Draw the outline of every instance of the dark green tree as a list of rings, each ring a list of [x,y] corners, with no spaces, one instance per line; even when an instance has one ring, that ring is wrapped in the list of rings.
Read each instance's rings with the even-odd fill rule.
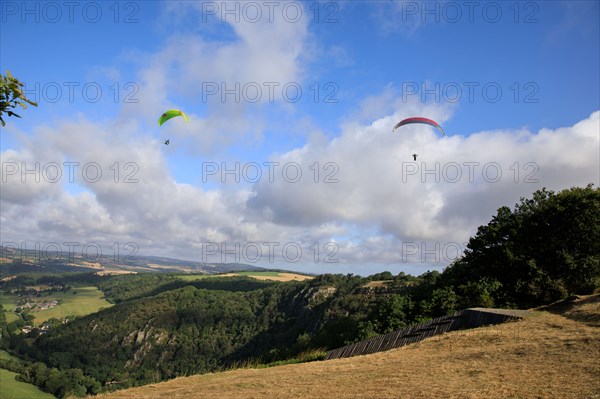
[[[456,293],[465,296],[470,306],[480,306],[484,303],[509,306],[534,306],[563,298],[570,294],[589,294],[600,287],[600,189],[589,185],[584,188],[573,188],[556,193],[544,189],[536,191],[530,199],[522,198],[513,211],[506,207],[501,207],[488,225],[479,227],[477,234],[470,239],[464,256],[443,272],[442,281],[445,286],[460,287]]]

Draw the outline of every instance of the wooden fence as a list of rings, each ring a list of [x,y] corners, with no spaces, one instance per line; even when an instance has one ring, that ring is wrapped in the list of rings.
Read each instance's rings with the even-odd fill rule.
[[[363,355],[387,350],[414,343],[433,336],[452,331],[474,328],[482,326],[498,324],[513,320],[521,319],[521,316],[507,312],[499,312],[493,309],[469,309],[458,311],[451,315],[437,318],[396,331],[329,351],[325,360]]]

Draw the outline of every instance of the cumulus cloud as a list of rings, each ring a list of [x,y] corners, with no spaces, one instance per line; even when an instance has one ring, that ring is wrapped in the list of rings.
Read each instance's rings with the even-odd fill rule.
[[[430,127],[422,125],[406,126],[392,135],[390,128],[394,122],[408,115],[384,116],[367,125],[348,123],[340,136],[325,144],[311,142],[272,160],[282,165],[293,164],[302,165],[303,172],[309,172],[307,178],[292,182],[290,178],[256,184],[248,204],[258,218],[280,225],[302,226],[308,230],[329,223],[350,226],[363,232],[374,231],[374,235],[367,234],[340,244],[353,261],[384,258],[389,255],[399,263],[405,255],[400,249],[405,242],[431,245],[463,244],[479,225],[487,223],[499,207],[506,205],[512,207],[520,199],[543,187],[556,191],[573,186],[582,186],[599,181],[599,142],[598,129],[600,112],[595,112],[587,118],[570,127],[532,132],[525,129],[478,132],[467,135],[440,136]],[[335,182],[314,182],[311,165],[335,164]],[[420,154],[415,163],[410,155],[415,152]],[[437,115],[444,115],[444,110],[438,110]]]
[[[167,108],[177,107],[177,98],[183,98],[197,106],[193,109],[185,109],[191,119],[189,125],[173,126],[171,130],[175,136],[189,139],[188,150],[206,154],[232,143],[245,136],[258,138],[265,124],[260,105],[278,104],[286,107],[285,96],[294,96],[294,86],[301,85],[305,77],[303,68],[308,40],[308,22],[305,17],[291,24],[280,11],[270,14],[268,5],[261,6],[263,17],[255,21],[243,16],[235,23],[235,17],[208,12],[203,4],[183,2],[167,8],[167,15],[174,21],[181,21],[183,13],[195,20],[197,25],[208,28],[216,20],[230,31],[232,39],[218,41],[203,32],[197,33],[182,32],[168,36],[158,52],[140,57],[140,69],[138,78],[140,103],[128,104],[124,109],[124,115],[131,118],[141,116],[153,121]],[[226,3],[213,3],[218,8]]]
[[[249,102],[222,101],[220,92],[202,99],[207,83],[216,83],[219,90],[253,82],[266,89],[265,83],[302,82],[305,76],[303,55],[312,51],[306,20],[294,24],[278,19],[272,22],[219,23],[230,31],[227,40],[217,41],[206,36],[183,33],[168,37],[155,53],[141,55],[138,76],[140,103],[125,103],[118,118],[94,122],[81,114],[41,126],[20,137],[20,148],[2,151],[1,230],[3,242],[100,242],[105,245],[135,243],[141,253],[217,262],[221,261],[253,263],[317,272],[359,270],[358,265],[375,265],[392,270],[447,265],[479,226],[487,223],[500,206],[510,206],[544,186],[555,191],[599,182],[599,138],[600,110],[571,126],[533,131],[527,129],[456,132],[444,137],[428,125],[406,125],[392,134],[391,129],[402,118],[424,114],[443,123],[452,117],[453,109],[436,104],[400,102],[393,86],[368,98],[339,124],[340,134],[332,138],[318,122],[305,118],[293,128],[308,132],[305,144],[271,156],[258,182],[252,185],[207,185],[183,183],[169,169],[169,153],[162,144],[163,133],[155,124],[163,109],[178,107],[178,98],[197,98],[198,108],[187,110],[191,123],[168,122],[169,136],[207,153],[243,137],[259,137],[265,125],[260,112],[249,112]],[[183,2],[175,6],[166,5],[171,16],[202,19],[200,3]],[[347,59],[346,49],[333,51],[334,58]],[[271,99],[265,90],[255,111]],[[100,69],[96,72],[118,75],[118,69]],[[281,100],[281,90],[274,91],[276,101]]]
[[[217,240],[219,227],[227,227],[229,218],[243,200],[243,195],[225,198],[217,191],[207,191],[185,184],[179,184],[171,178],[159,142],[125,137],[129,132],[109,129],[81,118],[77,121],[66,121],[53,128],[47,127],[38,132],[33,138],[31,147],[26,147],[20,152],[9,150],[2,154],[2,159],[35,170],[31,165],[39,163],[38,174],[3,173],[2,216],[7,220],[2,224],[3,237],[11,236],[13,240],[40,241],[70,240],[78,242],[101,239],[105,241],[119,240],[123,243],[132,241],[153,249],[183,246],[204,239]],[[35,153],[42,147],[44,154]],[[60,176],[54,172],[58,167]]]
[[[380,117],[368,124],[346,122],[341,135],[330,140],[317,135],[304,146],[272,158],[274,169],[273,180],[263,179],[250,188],[206,189],[176,181],[169,173],[159,142],[148,142],[135,134],[135,126],[105,127],[82,118],[39,129],[20,151],[8,150],[2,153],[3,162],[22,163],[39,162],[41,171],[46,163],[76,163],[72,183],[65,167],[60,182],[50,181],[42,173],[38,184],[32,174],[24,176],[3,170],[2,209],[2,236],[5,241],[71,242],[136,243],[140,252],[211,261],[256,261],[258,249],[260,264],[312,269],[321,265],[324,271],[343,271],[343,265],[375,263],[394,270],[400,265],[442,266],[460,253],[461,247],[478,225],[487,223],[500,205],[511,206],[541,187],[556,190],[598,182],[600,110],[570,127],[532,132],[525,129],[492,131],[442,137],[428,126],[412,125],[391,134],[391,126],[406,115],[396,113]],[[446,110],[428,109],[443,120]],[[420,155],[416,163],[410,155],[416,150]],[[97,168],[102,170],[102,178],[97,179]],[[85,165],[94,165],[84,173]]]

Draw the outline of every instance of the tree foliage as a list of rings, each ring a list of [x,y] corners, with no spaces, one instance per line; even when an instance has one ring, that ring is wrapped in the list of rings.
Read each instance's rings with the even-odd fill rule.
[[[486,285],[486,287],[463,287],[463,295],[475,288],[487,293],[490,303],[523,307],[534,306],[563,298],[570,294],[584,294],[591,293],[600,287],[600,189],[589,185],[584,188],[573,188],[557,193],[544,189],[536,191],[530,199],[522,198],[513,211],[506,207],[501,207],[488,225],[479,227],[477,234],[469,240],[465,255],[444,272],[445,285],[457,286],[464,284]],[[496,284],[502,285],[501,291]]]
[[[0,122],[4,127],[6,124],[2,115],[6,113],[8,117],[13,116],[19,117],[21,116],[11,110],[17,107],[17,105],[24,109],[27,108],[27,104],[37,106],[37,103],[27,99],[22,88],[24,84],[14,77],[13,77],[8,70],[5,75],[0,74]]]

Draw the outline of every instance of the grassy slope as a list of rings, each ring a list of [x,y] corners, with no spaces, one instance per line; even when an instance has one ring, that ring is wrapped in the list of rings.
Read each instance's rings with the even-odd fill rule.
[[[96,312],[101,308],[113,306],[103,298],[104,294],[95,287],[78,287],[72,289],[65,293],[54,293],[47,298],[62,299],[62,303],[54,308],[41,311],[33,312],[35,316],[35,322],[40,323],[51,318],[60,318],[71,315],[76,316],[82,316]]]
[[[35,302],[42,301],[49,301],[53,299],[63,299],[62,303],[55,308],[31,312],[35,317],[34,321],[37,325],[51,318],[62,318],[68,316],[82,316],[96,312],[101,308],[113,306],[103,298],[104,294],[95,287],[76,287],[65,293],[61,292],[54,292],[47,296],[35,298]],[[18,297],[14,295],[10,295],[2,294],[2,300],[6,310],[14,310]],[[8,322],[11,313],[6,312]],[[17,316],[12,313],[16,318]]]
[[[9,323],[15,320],[20,319],[13,311],[17,305],[18,296],[11,295],[7,295],[0,291],[0,304],[2,304],[6,317],[7,322]]]
[[[56,399],[53,395],[39,390],[36,386],[15,380],[14,378],[17,374],[13,372],[0,368],[0,398],[5,399]]]
[[[5,360],[9,360],[22,361],[17,357],[12,355],[6,351],[4,350],[0,350],[0,359]]]
[[[54,396],[40,390],[34,385],[15,380],[16,373],[0,368],[0,399],[54,399]],[[0,350],[0,359],[21,361],[20,359],[3,350]]]
[[[101,398],[122,398],[143,399],[167,397],[171,399],[196,398],[358,398],[362,399],[411,398],[600,398],[600,295],[595,295],[578,302],[572,307],[554,308],[536,312],[521,321],[497,326],[454,332],[431,338],[416,344],[385,352],[352,358],[275,367],[267,369],[244,369],[221,373],[179,378],[163,383],[116,392]]]

